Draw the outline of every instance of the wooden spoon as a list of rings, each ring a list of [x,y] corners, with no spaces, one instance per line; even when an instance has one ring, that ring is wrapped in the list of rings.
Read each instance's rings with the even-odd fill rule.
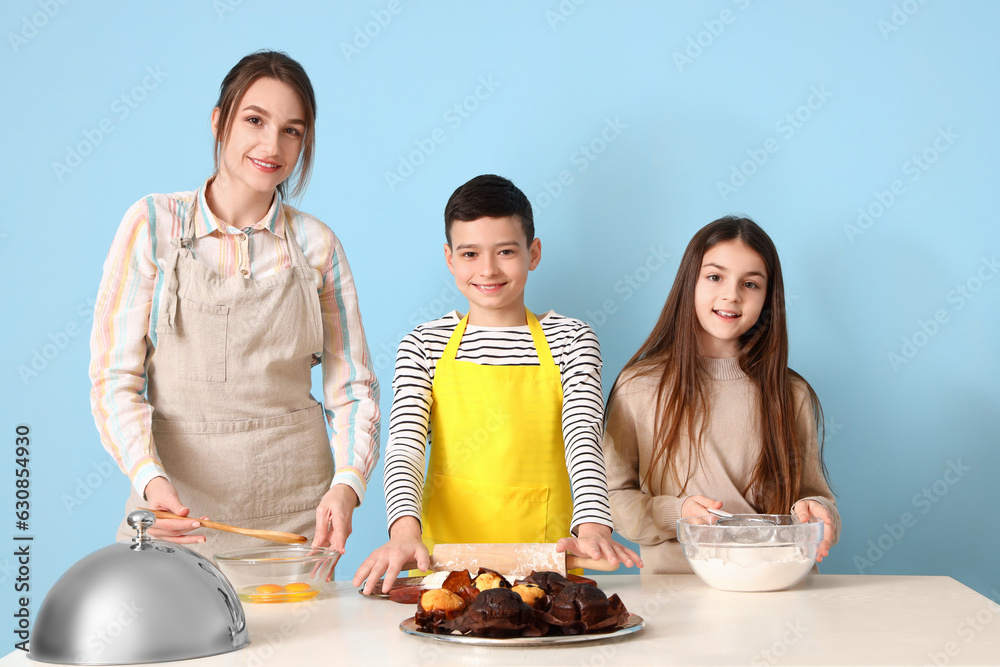
[[[268,541],[291,544],[304,543],[308,541],[307,537],[300,535],[284,532],[242,528],[208,520],[204,520],[193,517],[183,517],[170,512],[140,508],[152,512],[157,519],[185,519],[199,522],[204,527],[253,537]]]

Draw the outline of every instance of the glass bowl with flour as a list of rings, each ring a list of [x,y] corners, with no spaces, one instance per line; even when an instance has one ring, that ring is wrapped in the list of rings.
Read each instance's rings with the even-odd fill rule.
[[[729,517],[705,516],[692,517],[678,520],[677,534],[685,555],[694,572],[708,585],[719,590],[747,592],[775,591],[793,587],[809,573],[815,562],[818,547],[822,540],[824,523],[816,518],[803,524],[793,515],[746,514]]]

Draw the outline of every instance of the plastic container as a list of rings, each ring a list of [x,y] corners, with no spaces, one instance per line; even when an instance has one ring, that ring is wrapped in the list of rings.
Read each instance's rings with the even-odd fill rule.
[[[815,564],[818,547],[823,538],[824,522],[815,518],[803,524],[793,515],[737,515],[727,518],[706,515],[678,520],[677,534],[685,555],[694,572],[709,586],[723,591],[756,592],[783,590],[796,585],[806,576]]]
[[[327,548],[313,548],[307,545],[279,545],[225,552],[214,556],[219,568],[235,588],[240,600],[251,603],[275,603],[303,601],[317,597],[326,588],[328,576],[332,580],[333,569],[340,555],[337,551]]]

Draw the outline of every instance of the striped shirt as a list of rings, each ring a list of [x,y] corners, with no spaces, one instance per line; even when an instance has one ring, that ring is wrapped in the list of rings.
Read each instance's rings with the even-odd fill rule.
[[[550,312],[539,320],[554,361],[559,368],[563,390],[562,425],[566,461],[574,503],[572,526],[574,530],[582,523],[597,523],[613,527],[601,443],[604,409],[601,380],[601,353],[596,335],[586,323]],[[461,317],[453,311],[444,317],[418,326],[401,341],[398,351],[393,386],[393,397],[384,471],[388,526],[403,516],[413,516],[420,520],[422,491],[426,467],[426,447],[429,435],[432,384],[436,365]],[[528,325],[503,328],[468,325],[456,353],[456,360],[486,365],[540,365]]]
[[[171,238],[178,237],[191,206],[196,204],[192,250],[194,258],[225,279],[239,274],[257,280],[290,268],[292,260],[284,237],[291,232],[300,243],[308,265],[314,269],[323,322],[322,383],[326,418],[333,435],[331,442],[335,466],[334,482],[350,485],[361,500],[379,455],[379,389],[362,327],[355,286],[343,248],[332,230],[320,221],[285,204],[276,196],[268,213],[250,229],[238,230],[217,219],[206,204],[204,185],[199,191],[150,195],[135,203],[126,213],[107,257],[96,303],[91,343],[91,407],[103,444],[140,495],[151,478],[166,475],[157,456],[151,430],[152,407],[146,400],[145,360],[157,344],[156,330]]]

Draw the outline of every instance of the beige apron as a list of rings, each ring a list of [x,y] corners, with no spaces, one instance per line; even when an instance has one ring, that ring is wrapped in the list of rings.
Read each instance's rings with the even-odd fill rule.
[[[316,509],[332,481],[334,465],[322,406],[310,395],[312,356],[322,351],[323,339],[321,312],[314,276],[286,219],[285,235],[292,267],[257,281],[238,274],[225,280],[195,259],[189,246],[194,227],[193,213],[185,218],[180,238],[172,239],[157,330],[157,343],[147,362],[147,399],[153,407],[152,431],[156,452],[168,477],[192,515],[245,527],[314,535]],[[261,540],[202,528],[192,534],[206,534],[207,543],[189,546],[206,555],[234,549],[269,545]],[[145,501],[133,490],[126,506],[126,514]],[[118,540],[134,533],[123,522],[118,531]]]

